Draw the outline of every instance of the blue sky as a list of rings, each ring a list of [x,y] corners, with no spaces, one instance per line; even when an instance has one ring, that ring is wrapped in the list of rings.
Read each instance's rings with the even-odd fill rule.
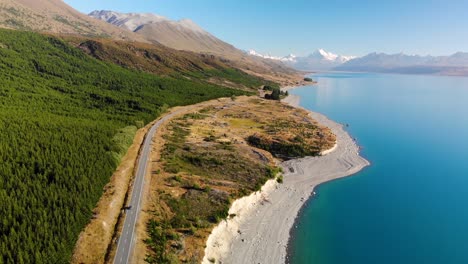
[[[244,50],[254,49],[260,52],[276,55],[285,55],[290,54],[307,55],[319,47],[343,55],[363,55],[373,52],[420,54],[446,55],[459,51],[468,51],[468,0],[400,0],[386,1],[376,0],[372,1],[362,0],[324,0],[320,1],[310,0],[130,0],[66,0],[64,1],[85,14],[96,9],[113,10],[123,12],[151,12],[173,19],[189,18],[216,36]]]

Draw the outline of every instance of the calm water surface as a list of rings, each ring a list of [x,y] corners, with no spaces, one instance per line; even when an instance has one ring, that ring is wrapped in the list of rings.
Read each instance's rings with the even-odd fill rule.
[[[323,113],[335,121],[349,124],[348,130],[363,148],[362,154],[373,164],[354,176],[320,185],[317,190],[318,197],[310,200],[300,216],[291,243],[291,263],[296,264],[382,264],[389,263],[459,264],[468,263],[468,78],[402,75],[357,74],[332,73],[311,76],[320,83],[316,86],[299,88],[291,93],[301,95],[301,105],[309,109]]]

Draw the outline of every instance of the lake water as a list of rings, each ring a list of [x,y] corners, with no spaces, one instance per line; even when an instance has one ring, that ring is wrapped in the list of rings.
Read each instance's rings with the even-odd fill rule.
[[[468,263],[468,78],[407,75],[361,74],[329,73],[311,76],[320,84],[295,90],[291,93],[301,96],[301,106],[319,112],[338,122],[349,124],[348,130],[363,148],[362,154],[373,164],[356,175],[321,185],[317,189],[318,196],[309,201],[302,211],[291,241],[290,256],[292,264],[400,264],[404,263],[445,264],[459,264]]]

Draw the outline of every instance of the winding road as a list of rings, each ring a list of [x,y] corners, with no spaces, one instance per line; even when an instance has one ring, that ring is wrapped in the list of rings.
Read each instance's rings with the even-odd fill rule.
[[[166,121],[182,111],[177,111],[167,115],[156,122],[151,128],[147,134],[142,146],[139,160],[138,161],[136,173],[130,202],[129,203],[125,210],[125,217],[123,229],[119,238],[118,237],[118,242],[116,254],[114,258],[114,264],[125,264],[130,262],[136,238],[135,230],[140,210],[141,198],[143,190],[145,176],[150,158],[152,140],[158,128]]]

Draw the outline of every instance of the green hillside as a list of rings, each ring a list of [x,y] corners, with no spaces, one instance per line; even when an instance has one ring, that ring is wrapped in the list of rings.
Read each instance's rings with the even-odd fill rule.
[[[73,46],[77,47],[82,51],[100,60],[113,63],[128,69],[136,69],[145,72],[175,77],[184,77],[228,85],[236,88],[248,90],[252,89],[255,90],[266,84],[273,86],[278,85],[274,83],[255,76],[250,75],[232,66],[232,62],[213,55],[199,54],[193,52],[177,50],[158,44],[153,45],[144,43],[116,41],[111,39],[100,39],[78,36],[60,35],[58,37]]]
[[[0,263],[68,263],[77,237],[90,218],[92,210],[102,193],[103,189],[132,140],[136,128],[153,120],[168,106],[192,104],[213,98],[244,94],[243,92],[200,82],[158,76],[125,69],[115,65],[97,60],[55,38],[32,33],[0,30],[0,216]]]

